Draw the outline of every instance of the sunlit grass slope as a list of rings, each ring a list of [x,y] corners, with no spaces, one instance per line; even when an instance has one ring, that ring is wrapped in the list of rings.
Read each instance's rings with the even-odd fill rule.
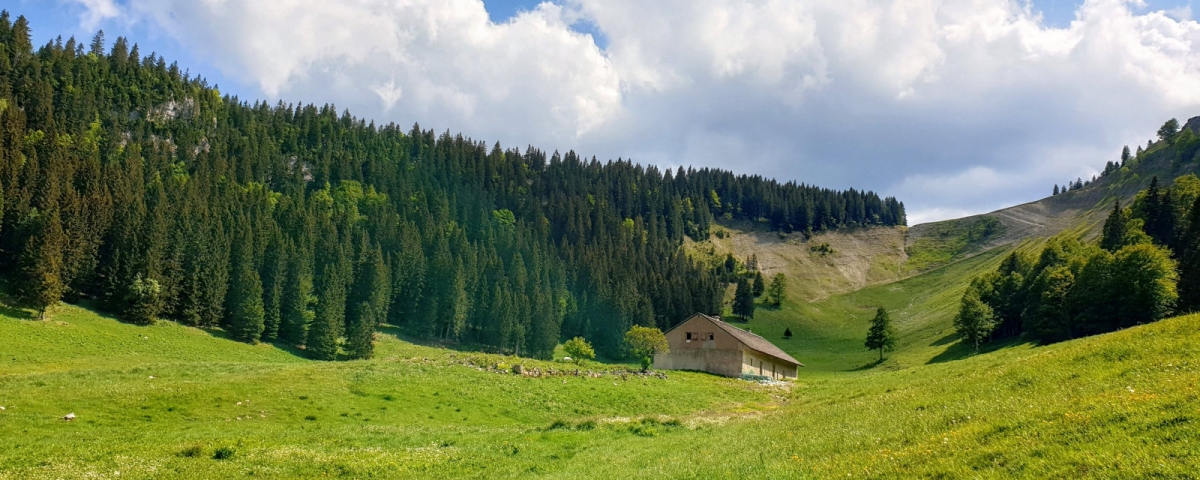
[[[332,363],[309,361],[269,345],[251,346],[218,338],[204,331],[164,322],[149,328],[123,324],[77,307],[61,307],[48,322],[30,320],[10,310],[0,316],[0,441],[0,478],[124,477],[191,476],[226,478],[248,474],[284,477],[334,475],[395,477],[455,474],[514,476],[533,468],[558,469],[556,462],[540,464],[552,456],[564,463],[578,452],[657,429],[681,429],[676,423],[702,412],[730,415],[756,412],[771,407],[769,389],[745,382],[694,373],[672,372],[666,380],[633,376],[526,378],[486,371],[464,364],[467,358],[484,365],[514,360],[411,345],[381,333],[376,360]],[[587,436],[546,442],[543,430],[557,420],[569,420],[572,428],[593,428]],[[575,369],[574,365],[520,360],[527,367]],[[232,458],[213,460],[230,451]],[[76,421],[61,420],[72,412]]]
[[[923,274],[893,283],[880,285],[810,303],[802,300],[787,301],[779,309],[759,304],[752,321],[741,323],[734,317],[726,317],[737,325],[764,336],[805,364],[802,373],[811,375],[854,370],[873,365],[879,353],[867,351],[863,345],[869,324],[880,305],[887,309],[900,337],[895,351],[887,353],[887,361],[875,368],[901,368],[960,357],[966,354],[956,342],[952,322],[962,295],[972,277],[995,268],[1012,249],[1008,247],[1000,247]],[[790,340],[783,337],[784,329],[790,329],[793,335]]]
[[[181,326],[132,327],[68,306],[47,323],[0,315],[0,406],[0,478],[317,477],[431,478],[436,477],[670,478],[993,477],[1185,477],[1200,468],[1200,412],[1200,316],[1177,318],[1120,332],[1043,347],[1020,345],[944,363],[902,362],[907,368],[802,375],[790,390],[691,373],[671,372],[668,379],[527,378],[481,371],[461,363],[471,355],[417,346],[383,336],[376,361],[313,363],[269,346],[245,346]],[[541,368],[564,365],[525,361]],[[505,361],[499,357],[476,356],[481,361]],[[73,411],[76,421],[60,420]]]

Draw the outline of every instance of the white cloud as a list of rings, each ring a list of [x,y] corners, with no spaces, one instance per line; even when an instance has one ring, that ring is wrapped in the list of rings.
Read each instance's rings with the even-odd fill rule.
[[[238,2],[227,0],[129,0],[128,16],[146,21],[220,68],[225,75],[258,87],[266,96],[339,105],[361,116],[463,132],[479,139],[578,151],[603,158],[623,157],[663,165],[706,165],[841,188],[853,186],[898,195],[920,219],[976,211],[1039,198],[1054,184],[1094,171],[1116,155],[1123,143],[1142,143],[1166,118],[1200,114],[1200,26],[1186,11],[1145,12],[1143,3],[1127,0],[1085,0],[1068,28],[1047,28],[1024,0],[855,0],[798,2],[786,0],[570,0],[543,4],[502,24],[492,23],[479,0],[291,0],[276,2]],[[108,0],[79,0],[100,20],[117,16]],[[609,41],[604,51],[571,26],[586,21]]]
[[[120,13],[119,7],[115,4],[114,0],[73,0],[84,6],[84,12],[80,17],[80,22],[81,26],[88,30],[93,30],[104,21],[117,17]]]

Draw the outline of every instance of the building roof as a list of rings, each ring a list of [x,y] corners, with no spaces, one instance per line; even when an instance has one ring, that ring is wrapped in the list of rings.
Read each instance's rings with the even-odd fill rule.
[[[772,357],[800,366],[804,365],[780,349],[771,342],[760,336],[724,322],[717,318],[700,313],[697,313],[687,320],[697,316],[705,318],[749,348]],[[679,324],[687,323],[686,321]]]

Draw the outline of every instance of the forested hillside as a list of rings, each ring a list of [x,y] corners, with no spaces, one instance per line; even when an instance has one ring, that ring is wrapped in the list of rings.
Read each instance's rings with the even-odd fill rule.
[[[1189,174],[1177,178],[1171,188],[1163,189],[1155,176],[1146,190],[1138,193],[1130,207],[1123,207],[1118,199],[1104,223],[1100,240],[1095,243],[1085,243],[1068,235],[1051,238],[1037,256],[1022,250],[1014,250],[995,271],[976,277],[964,294],[955,324],[960,336],[977,346],[983,342],[1021,335],[1044,344],[1113,331],[1159,320],[1175,313],[1200,311],[1200,178]]]
[[[119,39],[109,47],[100,33],[89,44],[59,39],[34,51],[25,19],[0,16],[0,270],[8,291],[42,312],[60,300],[89,300],[133,323],[149,323],[160,318],[198,326],[221,326],[243,342],[276,341],[303,346],[313,358],[370,357],[374,328],[386,321],[416,336],[547,358],[561,338],[583,335],[609,356],[617,353],[622,333],[632,325],[668,327],[697,311],[719,314],[724,283],[715,265],[698,264],[682,251],[683,238],[705,239],[714,218],[751,220],[785,231],[820,232],[847,226],[904,225],[903,203],[868,192],[832,190],[709,169],[665,171],[620,160],[603,163],[574,154],[500,147],[459,135],[367,122],[329,105],[269,104],[226,96],[173,63]]]

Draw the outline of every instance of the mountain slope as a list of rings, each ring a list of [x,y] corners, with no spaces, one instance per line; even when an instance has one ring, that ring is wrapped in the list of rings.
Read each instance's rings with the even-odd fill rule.
[[[1114,172],[1102,176],[1082,188],[988,213],[950,220],[916,225],[908,229],[905,248],[910,257],[921,257],[932,251],[950,251],[949,255],[943,255],[919,269],[927,269],[999,246],[1012,244],[1031,239],[1047,238],[1068,231],[1089,240],[1098,237],[1101,225],[1117,199],[1128,206],[1136,194],[1147,187],[1156,176],[1163,186],[1169,186],[1176,177],[1200,171],[1200,117],[1195,117],[1186,122],[1184,132],[1171,141],[1161,141],[1150,144],[1148,149]],[[973,225],[990,221],[999,222],[994,235],[976,237],[967,242],[946,241],[945,231],[969,231]],[[962,236],[952,236],[956,241]]]

